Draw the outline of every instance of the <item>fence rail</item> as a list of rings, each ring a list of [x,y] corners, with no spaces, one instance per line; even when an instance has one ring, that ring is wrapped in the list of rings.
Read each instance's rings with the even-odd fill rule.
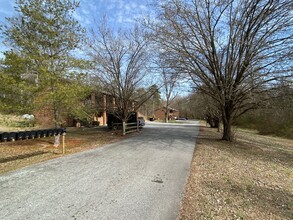
[[[122,128],[122,131],[123,135],[130,133],[137,132],[139,131],[139,124],[137,122],[127,123],[123,122],[121,123],[113,123],[113,128],[117,129]]]

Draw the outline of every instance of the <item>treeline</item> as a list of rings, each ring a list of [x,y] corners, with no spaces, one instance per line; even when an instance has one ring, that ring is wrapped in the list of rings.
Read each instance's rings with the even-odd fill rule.
[[[245,128],[255,129],[261,134],[268,135],[266,134],[285,137],[293,139],[293,85],[288,83],[289,84],[282,83],[276,88],[272,92],[271,98],[265,101],[265,103],[258,109],[248,112],[240,117],[235,123],[235,125]]]
[[[257,101],[262,104],[257,108],[246,112],[238,118],[233,124],[233,126],[257,130],[259,134],[280,136],[293,139],[293,86],[292,82],[283,82],[278,83],[270,89],[265,91],[259,96]],[[213,126],[216,121],[221,122],[221,114],[217,109],[214,102],[211,99],[201,92],[195,91],[194,93],[186,97],[177,97],[174,101],[174,107],[179,110],[182,117],[204,120],[211,123],[210,126]]]

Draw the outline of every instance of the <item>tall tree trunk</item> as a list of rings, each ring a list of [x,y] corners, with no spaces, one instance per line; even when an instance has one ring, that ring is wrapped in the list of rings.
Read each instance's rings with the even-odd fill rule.
[[[165,117],[165,122],[168,123],[169,121],[169,112],[168,108],[166,108]]]
[[[232,141],[233,137],[232,138],[231,124],[231,120],[223,120],[223,133],[222,140],[231,141]]]
[[[56,103],[54,101],[54,114],[55,128],[59,128],[61,127],[60,120],[60,115],[58,110],[57,109]],[[55,136],[54,137],[54,147],[59,147],[60,143],[60,134],[59,134]]]
[[[233,111],[232,104],[231,102],[225,105],[222,117],[223,125],[223,133],[222,140],[231,141],[233,140],[232,129],[232,117]]]

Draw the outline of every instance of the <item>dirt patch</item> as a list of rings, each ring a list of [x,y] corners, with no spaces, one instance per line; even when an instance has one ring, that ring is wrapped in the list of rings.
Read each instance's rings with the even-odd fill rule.
[[[285,139],[258,135],[250,131],[238,130],[236,136],[236,141],[232,143],[219,140],[221,136],[216,130],[202,126],[198,137],[185,194],[180,212],[179,219],[293,219],[293,141]]]
[[[54,141],[54,137],[45,137],[47,138],[42,138],[30,140],[24,140],[12,142],[0,142],[0,173],[3,173],[21,168],[30,165],[51,159],[63,156],[62,151],[62,145],[57,148],[53,147]],[[66,133],[65,140],[66,151],[65,155],[74,153],[99,147],[105,144],[114,142],[119,140],[123,138],[120,133],[114,133],[110,131],[105,127],[99,127],[95,128],[68,128]]]

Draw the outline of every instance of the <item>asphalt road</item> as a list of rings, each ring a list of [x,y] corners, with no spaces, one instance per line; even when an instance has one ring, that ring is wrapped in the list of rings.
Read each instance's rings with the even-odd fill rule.
[[[183,125],[174,124],[170,125],[154,123],[148,123],[141,133],[125,140],[92,150],[67,156],[5,174],[0,176],[0,220],[27,219],[124,219],[130,220],[149,219],[171,220],[176,218],[180,207],[180,203],[186,182],[195,145],[195,138],[199,128],[191,123]]]

